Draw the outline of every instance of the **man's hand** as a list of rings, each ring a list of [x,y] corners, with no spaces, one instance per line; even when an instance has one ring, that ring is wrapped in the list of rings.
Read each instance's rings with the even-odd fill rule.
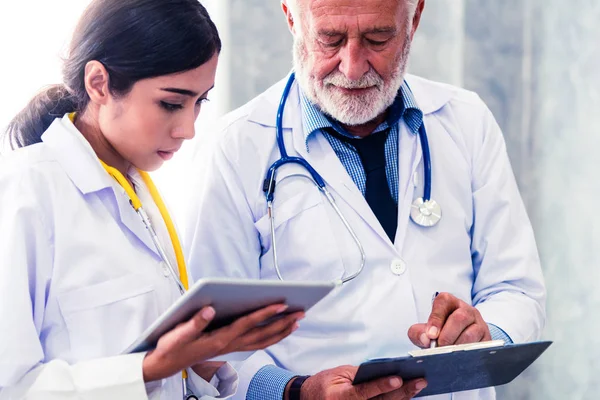
[[[353,366],[342,366],[332,369],[323,371],[307,379],[304,383],[301,390],[301,400],[361,400],[374,399],[397,400],[406,400],[410,399],[420,392],[427,385],[424,379],[415,380],[403,383],[401,378],[397,377],[390,377],[382,378],[355,386],[351,385],[358,368]],[[288,398],[286,389],[286,399]]]
[[[442,293],[435,298],[430,316],[427,324],[416,324],[410,327],[408,334],[411,341],[416,345],[423,348],[428,348],[432,339],[438,339],[438,346],[443,346],[472,343],[491,340],[490,330],[488,326],[477,309],[452,295],[448,293]]]

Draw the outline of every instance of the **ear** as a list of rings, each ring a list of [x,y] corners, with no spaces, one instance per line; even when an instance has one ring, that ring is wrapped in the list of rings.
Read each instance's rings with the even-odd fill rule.
[[[416,8],[412,23],[411,42],[413,38],[420,23],[421,18],[424,8],[425,4],[425,0],[419,0],[419,2]]]
[[[295,29],[295,22],[292,13],[291,8],[288,4],[288,0],[282,0],[281,2],[281,6],[284,13],[286,17],[287,24],[290,31],[294,36],[296,32]]]
[[[109,84],[109,75],[103,64],[95,60],[88,62],[85,67],[85,71],[84,80],[86,91],[92,103],[100,105],[105,105],[108,101],[110,97]]]

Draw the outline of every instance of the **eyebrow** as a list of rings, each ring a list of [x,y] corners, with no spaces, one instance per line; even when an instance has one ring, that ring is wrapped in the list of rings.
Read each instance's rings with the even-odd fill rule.
[[[177,88],[168,87],[166,88],[161,88],[161,90],[169,92],[183,95],[191,97],[195,97],[199,94],[195,92],[187,89]],[[205,95],[211,90],[214,88],[214,85],[202,94]]]
[[[319,30],[318,33],[318,35],[320,35],[329,37],[333,37],[343,35],[347,32],[331,30]]]
[[[196,92],[190,90],[178,88],[166,87],[168,88],[161,88],[161,90],[168,92],[179,94],[187,96],[194,97],[198,95]]]
[[[388,33],[396,33],[397,31],[395,27],[387,26],[389,27],[377,27],[372,29],[366,30],[368,31],[363,32],[363,34],[369,34]]]
[[[394,34],[398,31],[395,27],[389,26],[384,27],[376,27],[360,33],[363,34],[370,34],[389,33]],[[317,31],[319,35],[330,37],[334,37],[346,34],[346,32],[344,31],[328,30],[325,29]]]

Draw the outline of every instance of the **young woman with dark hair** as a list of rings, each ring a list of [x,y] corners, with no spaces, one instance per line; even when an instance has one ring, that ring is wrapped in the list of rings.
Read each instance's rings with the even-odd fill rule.
[[[194,122],[213,85],[221,43],[216,29],[203,6],[196,0],[94,0],[79,20],[64,66],[64,83],[41,92],[10,124],[7,135],[15,150],[0,162],[0,294],[0,398],[39,399],[177,399],[194,392],[196,396],[226,397],[234,393],[238,376],[228,364],[204,362],[221,354],[267,347],[292,333],[303,314],[296,313],[265,326],[261,323],[284,310],[283,304],[267,307],[211,333],[202,333],[216,313],[209,306],[161,338],[155,351],[122,355],[123,350],[178,298],[188,282],[182,252],[173,224],[148,174],[173,156],[185,140],[194,137]],[[150,222],[157,234],[152,237],[139,216]],[[138,209],[140,201],[147,215]]]

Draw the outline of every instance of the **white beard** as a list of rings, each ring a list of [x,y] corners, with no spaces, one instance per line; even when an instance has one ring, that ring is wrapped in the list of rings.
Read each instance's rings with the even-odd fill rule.
[[[298,38],[294,41],[293,61],[298,83],[309,100],[323,112],[344,125],[353,126],[365,124],[375,119],[382,114],[393,104],[398,92],[404,81],[411,42],[408,36],[403,50],[395,62],[396,66],[387,82],[372,68],[358,80],[349,80],[337,69],[321,80],[313,76],[307,66],[309,59],[304,42]],[[353,95],[344,94],[340,88],[350,89],[369,88],[364,93]]]

